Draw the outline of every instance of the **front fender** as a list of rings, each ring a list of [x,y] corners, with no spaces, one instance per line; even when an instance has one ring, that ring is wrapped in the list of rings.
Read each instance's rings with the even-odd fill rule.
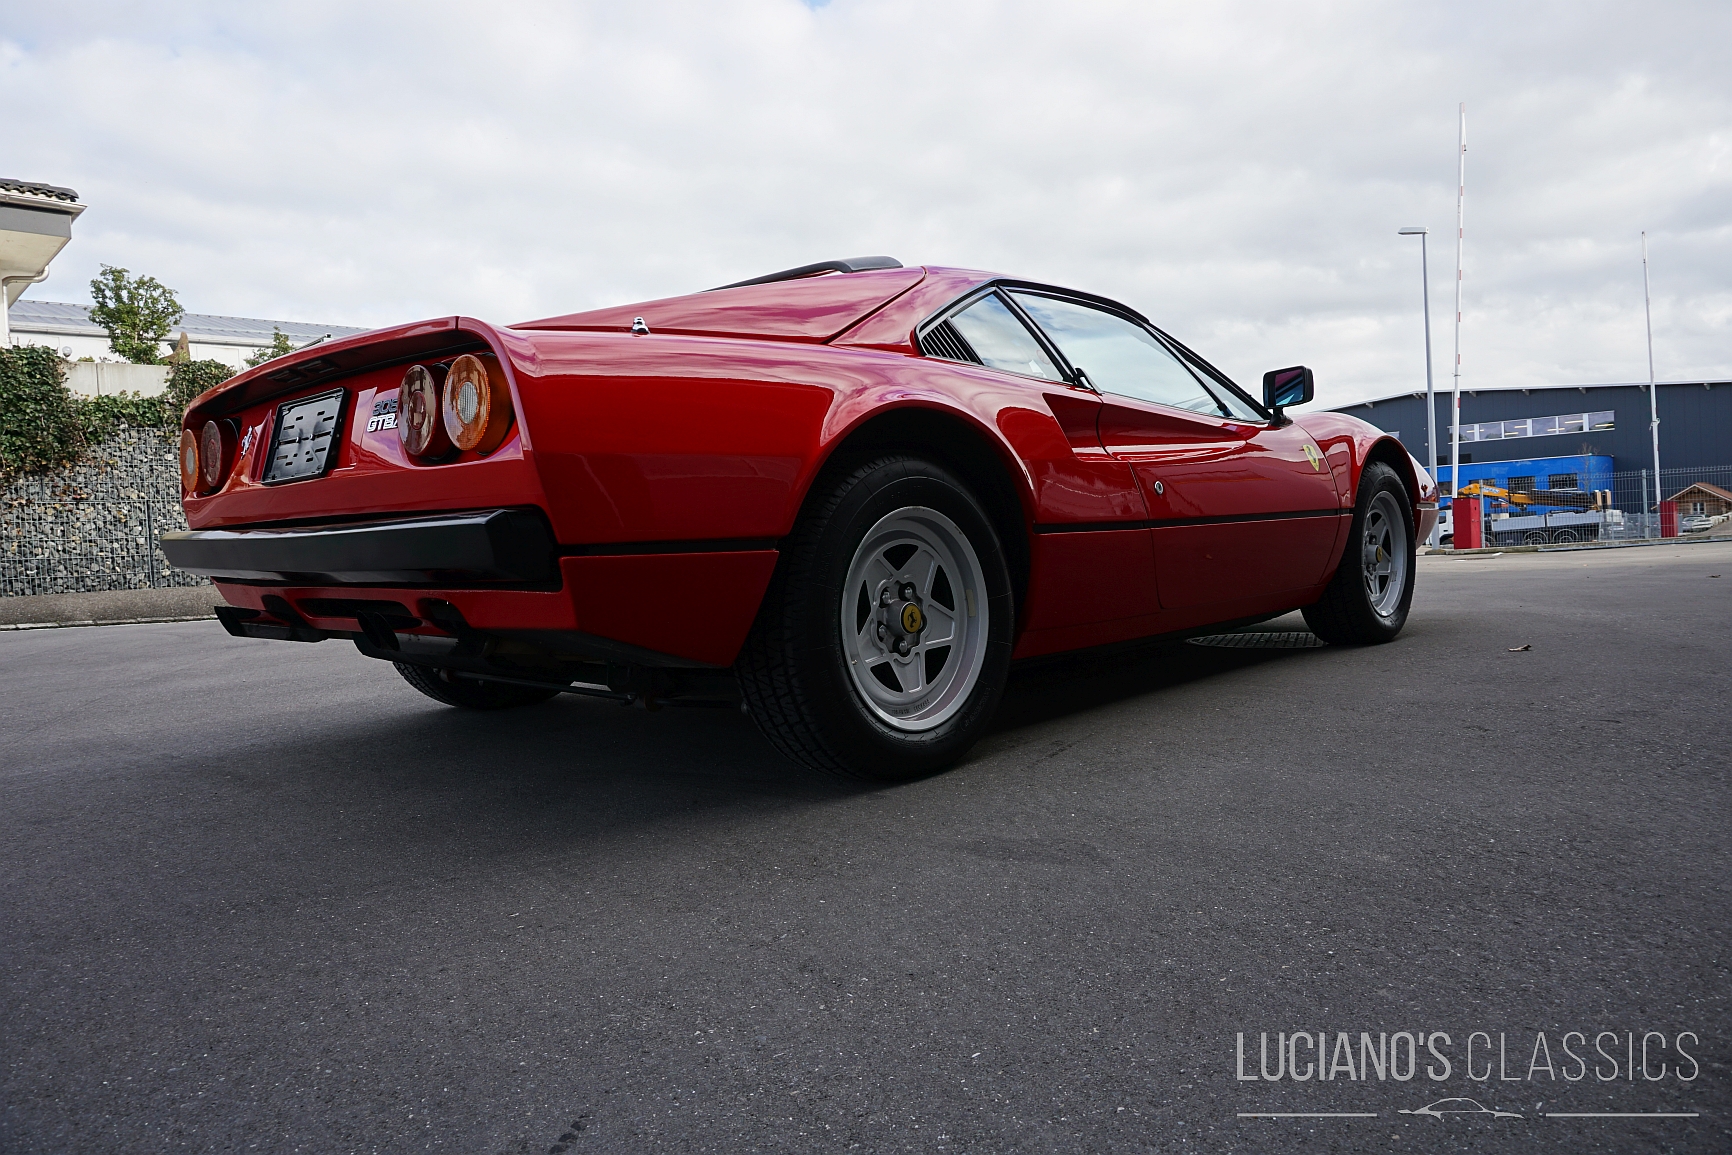
[[[1348,504],[1356,502],[1363,470],[1372,461],[1381,461],[1393,468],[1401,477],[1410,497],[1418,541],[1427,541],[1437,521],[1438,487],[1430,474],[1395,437],[1354,416],[1329,411],[1296,417],[1296,422],[1315,439],[1329,462],[1337,484]]]

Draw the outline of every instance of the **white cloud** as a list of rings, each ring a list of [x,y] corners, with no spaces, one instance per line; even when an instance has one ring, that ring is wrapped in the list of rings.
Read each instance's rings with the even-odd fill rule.
[[[1449,375],[1457,101],[1470,103],[1465,380],[1485,386],[1632,379],[1644,374],[1638,230],[1652,236],[1657,364],[1662,377],[1732,374],[1732,83],[1719,54],[1732,38],[1732,11],[1723,4],[1140,4],[741,0],[735,3],[155,5],[89,3],[11,11],[0,35],[0,98],[8,112],[4,174],[74,186],[91,206],[38,297],[76,300],[100,261],[154,274],[192,310],[369,325],[458,311],[506,321],[686,291],[813,259],[872,252],[1048,279],[1124,298],[1249,384],[1272,365],[1311,363],[1327,403],[1421,384],[1418,252],[1397,226],[1430,225],[1436,369]]]

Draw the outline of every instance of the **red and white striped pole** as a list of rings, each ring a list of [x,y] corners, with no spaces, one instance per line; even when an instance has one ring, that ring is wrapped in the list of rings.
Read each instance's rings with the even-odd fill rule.
[[[1460,486],[1461,376],[1462,365],[1461,342],[1465,187],[1465,157],[1467,149],[1465,138],[1465,102],[1459,106],[1457,276],[1455,288],[1455,319],[1454,340],[1455,350],[1452,401],[1453,414],[1451,460],[1452,484],[1451,489],[1452,507]]]

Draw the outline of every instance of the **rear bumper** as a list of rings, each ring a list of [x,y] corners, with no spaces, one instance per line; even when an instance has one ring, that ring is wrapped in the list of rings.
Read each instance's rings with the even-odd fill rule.
[[[275,529],[216,529],[165,533],[160,543],[168,563],[189,572],[228,581],[334,585],[458,586],[477,585],[555,585],[561,580],[555,544],[544,517],[536,510],[496,509],[395,520]]]

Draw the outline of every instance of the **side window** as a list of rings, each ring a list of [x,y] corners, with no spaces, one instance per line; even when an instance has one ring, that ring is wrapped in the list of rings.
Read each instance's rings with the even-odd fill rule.
[[[1222,406],[1186,367],[1145,329],[1129,320],[1083,304],[1032,294],[1014,293],[1016,301],[1033,317],[1073,366],[1082,370],[1096,387],[1102,391],[1216,416],[1225,415]]]
[[[1179,352],[1186,364],[1197,377],[1205,382],[1206,386],[1229,415],[1242,421],[1253,423],[1263,422],[1267,419],[1258,409],[1244,398],[1218,371],[1211,368],[1193,353],[1180,347]]]
[[[996,295],[987,295],[946,322],[963,338],[980,363],[988,367],[1060,382],[1062,375],[1027,328]]]

